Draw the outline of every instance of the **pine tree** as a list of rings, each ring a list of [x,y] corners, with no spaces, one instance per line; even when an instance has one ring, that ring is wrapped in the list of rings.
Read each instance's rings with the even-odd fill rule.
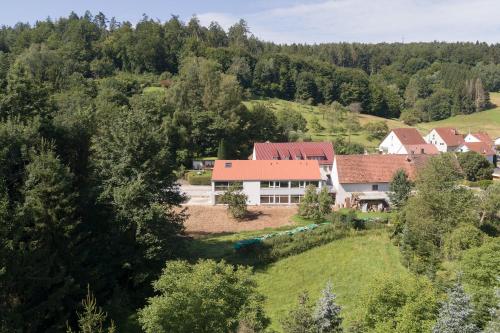
[[[466,295],[461,284],[457,283],[448,293],[448,300],[441,305],[437,321],[433,329],[433,333],[475,333],[480,331],[472,321],[473,311],[470,301],[470,297]]]
[[[228,157],[227,149],[226,144],[224,139],[221,139],[219,143],[217,154],[217,158],[220,160],[226,160]]]
[[[304,292],[298,296],[299,298],[297,306],[289,312],[287,316],[282,322],[282,326],[284,331],[288,333],[315,333],[318,331],[317,326],[313,317],[313,310],[310,303],[308,293]]]
[[[496,306],[492,309],[491,310],[491,319],[487,324],[485,328],[484,333],[496,333],[500,332],[500,288],[496,288],[495,290],[495,294],[497,302]]]
[[[328,282],[325,289],[322,292],[322,297],[318,300],[315,311],[314,315],[314,319],[318,328],[318,333],[336,333],[343,332],[342,325],[342,318],[340,315],[341,307],[335,303],[336,296],[333,292],[331,282]]]
[[[390,189],[389,196],[392,206],[397,209],[401,208],[405,204],[408,199],[410,195],[411,189],[411,183],[408,178],[408,176],[404,170],[400,169],[394,175],[392,180],[390,184]]]
[[[95,297],[88,286],[87,289],[87,294],[85,298],[82,302],[83,311],[77,314],[78,316],[78,323],[79,333],[103,333],[107,331],[109,333],[115,333],[116,329],[113,320],[106,331],[104,328],[107,317],[107,314],[97,305],[97,301]],[[67,333],[77,333],[68,326],[67,329]]]
[[[17,322],[17,326],[27,332],[42,331],[61,331],[68,315],[66,307],[72,305],[71,294],[79,290],[71,273],[72,269],[80,263],[71,256],[79,252],[76,247],[78,237],[75,233],[75,227],[78,223],[75,212],[75,202],[76,196],[73,190],[73,176],[67,167],[63,165],[55,153],[42,144],[42,152],[32,155],[31,162],[27,166],[24,186],[22,192],[24,200],[14,215],[15,222],[7,236],[16,256],[7,261],[5,283],[10,293],[9,298],[18,300],[7,305],[20,319],[27,315],[31,318],[30,322]]]

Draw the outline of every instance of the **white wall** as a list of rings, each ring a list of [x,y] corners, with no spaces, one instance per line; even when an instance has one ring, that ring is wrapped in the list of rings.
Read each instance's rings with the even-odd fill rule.
[[[432,144],[441,152],[447,152],[448,148],[445,142],[444,141],[435,130],[432,130],[429,134],[424,137],[424,140],[428,143]]]
[[[246,181],[244,182],[243,183],[243,193],[244,193],[248,196],[247,203],[249,205],[259,205],[260,203],[260,182],[254,181]]]
[[[481,142],[480,140],[471,134],[470,133],[465,137],[464,141],[467,142]]]
[[[334,160],[332,171],[332,182],[336,193],[335,200],[335,204],[341,207],[345,205],[345,198],[351,198],[352,193],[363,192],[373,192],[372,185],[378,185],[378,191],[383,192],[389,192],[389,183],[374,183],[352,184],[342,184],[339,182],[339,178],[336,165],[336,160]]]
[[[397,154],[397,152],[401,149],[402,145],[401,141],[399,139],[392,130],[389,134],[382,142],[379,146],[379,151],[384,153],[387,154]]]
[[[260,181],[243,181],[243,187],[242,192],[247,195],[247,205],[260,205],[260,196],[263,195],[304,195],[306,188],[291,188],[289,183],[289,187],[283,188],[260,188]],[[212,188],[210,194],[211,205],[215,205],[215,195],[222,195],[225,191],[215,191],[215,182],[212,182]],[[322,181],[318,181],[318,192],[323,186]],[[290,203],[290,196],[289,201]]]

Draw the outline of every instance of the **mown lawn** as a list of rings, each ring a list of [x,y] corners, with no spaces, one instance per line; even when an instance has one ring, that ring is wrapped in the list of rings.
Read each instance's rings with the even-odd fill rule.
[[[298,294],[303,290],[308,290],[312,300],[316,301],[328,280],[332,280],[334,291],[338,297],[338,302],[343,308],[344,323],[346,327],[352,322],[360,319],[363,313],[363,302],[371,282],[377,276],[384,274],[409,274],[405,268],[400,264],[399,251],[390,241],[386,232],[378,230],[371,232],[367,235],[342,239],[292,257],[287,258],[269,266],[264,270],[256,273],[259,289],[266,297],[265,310],[272,320],[272,328],[281,332],[281,326],[279,321],[296,302]]]

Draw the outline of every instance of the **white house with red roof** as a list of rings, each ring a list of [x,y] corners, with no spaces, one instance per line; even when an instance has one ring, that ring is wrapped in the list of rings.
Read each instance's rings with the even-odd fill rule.
[[[220,204],[220,197],[231,185],[235,185],[241,188],[243,193],[247,195],[247,204],[252,205],[282,205],[299,204],[305,193],[305,190],[308,185],[315,185],[319,190],[323,185],[318,160],[216,160],[214,166],[211,183],[212,187],[211,194],[211,200],[212,204]]]
[[[482,155],[491,163],[495,163],[495,158],[496,152],[493,140],[491,138],[487,133],[483,132],[476,133],[470,133],[464,138],[464,142],[456,149],[456,152],[464,152],[473,151],[478,153]]]
[[[456,129],[449,127],[433,128],[424,138],[426,142],[432,144],[441,152],[452,152],[456,151],[461,144],[465,142],[463,135],[459,133]]]
[[[427,144],[417,129],[413,128],[396,128],[391,131],[381,143],[379,146],[379,152],[385,154],[408,154],[411,150],[415,150],[417,148],[418,151],[433,151],[433,149],[426,146]],[[425,146],[418,146],[423,145]]]
[[[333,163],[334,153],[333,143],[329,142],[284,142],[280,143],[267,142],[263,143],[255,143],[251,160],[317,160],[319,165],[322,178],[327,184],[331,184],[330,178],[331,168]]]
[[[388,193],[390,184],[394,175],[399,169],[403,169],[411,179],[415,179],[418,168],[423,166],[430,156],[418,155],[411,156],[407,155],[387,154],[379,155],[336,155],[334,159],[332,174],[332,180],[336,193],[335,204],[339,207],[352,207],[355,203],[361,205],[361,210],[368,210],[374,206],[378,208],[388,206],[389,202]]]

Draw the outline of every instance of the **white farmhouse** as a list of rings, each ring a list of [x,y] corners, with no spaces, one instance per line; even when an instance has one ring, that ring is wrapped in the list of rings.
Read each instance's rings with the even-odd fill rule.
[[[239,186],[248,197],[247,202],[248,205],[280,205],[299,204],[304,195],[306,187],[311,184],[316,186],[319,190],[324,184],[321,178],[319,165],[317,160],[216,160],[212,175],[212,181],[211,200],[212,204],[220,204],[220,197],[228,188],[232,184]]]
[[[456,150],[456,152],[464,152],[473,151],[478,153],[484,156],[490,163],[494,164],[495,160],[496,151],[491,147],[493,146],[487,144],[483,142],[465,142],[459,146]]]
[[[456,129],[447,127],[440,128],[436,128],[432,129],[430,133],[426,135],[424,139],[428,143],[433,144],[441,152],[452,152],[456,151],[459,146],[464,142],[464,138]]]
[[[404,155],[389,154],[385,155],[335,155],[332,171],[332,180],[336,193],[336,198],[335,203],[337,207],[352,207],[353,204],[359,204],[364,211],[375,207],[387,207],[389,203],[388,193],[390,184],[395,173],[401,169],[405,171],[410,179],[414,179],[417,173],[417,169],[424,165],[429,156],[425,155]]]
[[[392,130],[382,142],[379,146],[379,152],[386,154],[404,154],[409,153],[409,148],[404,146],[426,145],[426,142],[420,134],[417,129],[413,128],[397,128]]]

